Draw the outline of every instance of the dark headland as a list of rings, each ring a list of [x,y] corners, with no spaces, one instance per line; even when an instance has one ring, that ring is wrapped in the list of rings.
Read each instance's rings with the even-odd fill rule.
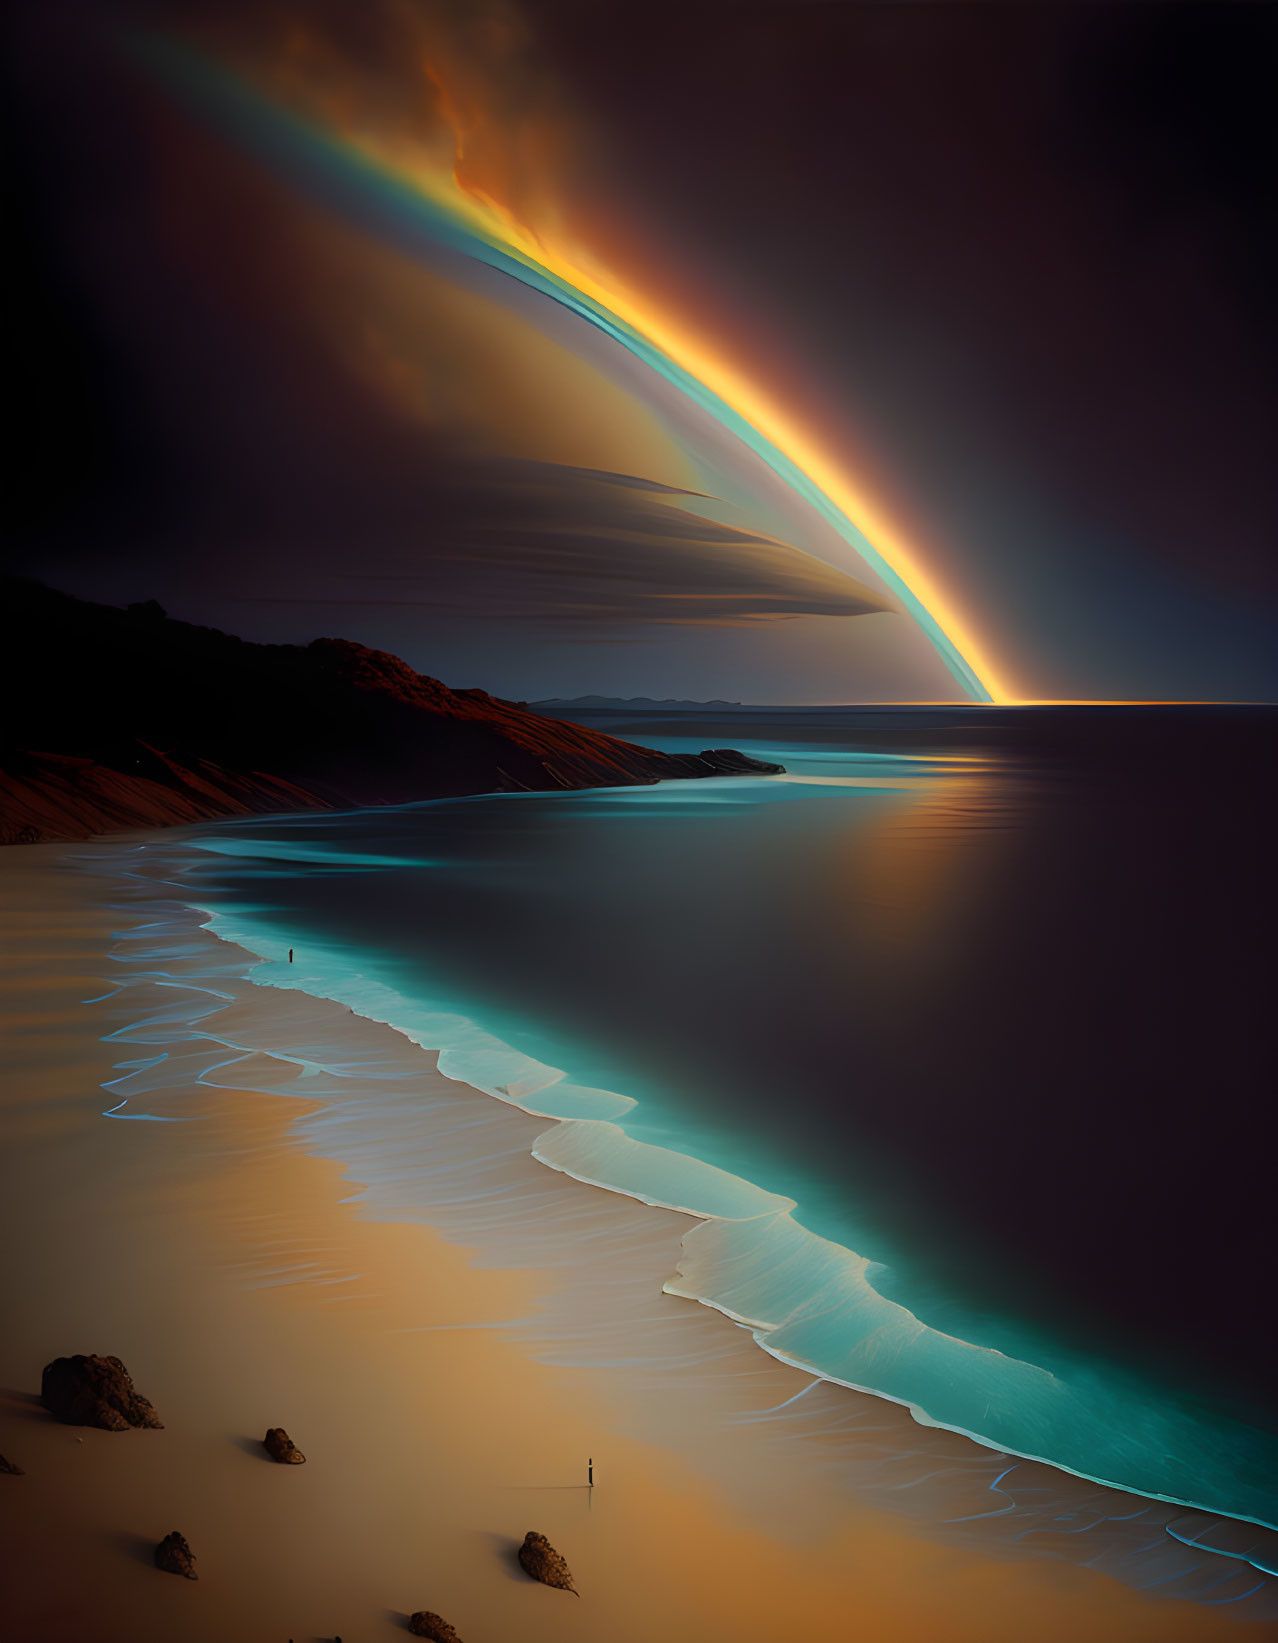
[[[389,654],[345,640],[321,637],[308,645],[258,644],[170,618],[154,603],[119,608],[90,603],[25,580],[5,578],[0,587],[5,615],[0,680],[4,710],[0,741],[0,843],[35,842],[256,813],[385,805],[495,791],[536,791],[653,783],[657,780],[780,770],[724,748],[698,755],[669,755],[581,726],[547,718],[476,689],[453,690]]]

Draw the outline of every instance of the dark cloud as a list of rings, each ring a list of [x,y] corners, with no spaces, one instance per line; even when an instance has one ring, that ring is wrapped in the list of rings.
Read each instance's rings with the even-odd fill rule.
[[[773,538],[708,519],[666,499],[697,494],[640,478],[534,461],[463,462],[432,492],[429,522],[389,539],[372,532],[360,551],[306,552],[307,603],[417,606],[454,617],[564,628],[597,624],[611,629],[645,623],[732,625],[806,615],[850,617],[891,609],[883,597],[849,576]],[[252,595],[253,602],[299,602],[293,565],[276,589]]]

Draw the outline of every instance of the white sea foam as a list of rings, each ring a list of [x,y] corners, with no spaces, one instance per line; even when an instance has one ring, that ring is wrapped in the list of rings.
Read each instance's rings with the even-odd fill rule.
[[[684,1240],[682,1258],[665,1291],[709,1306],[748,1328],[768,1353],[830,1381],[901,1403],[920,1423],[958,1432],[1000,1452],[1046,1462],[1075,1475],[1179,1505],[1214,1511],[1273,1528],[1272,1477],[1253,1429],[1222,1419],[1208,1425],[1113,1370],[1081,1360],[1051,1369],[934,1329],[874,1286],[875,1261],[813,1233],[794,1218],[795,1203],[696,1157],[635,1139],[619,1123],[637,1102],[622,1093],[585,1087],[506,1043],[464,1015],[409,996],[353,966],[350,951],[308,939],[305,966],[286,964],[288,941],[264,913],[204,906],[211,930],[265,960],[250,976],[255,983],[334,999],[437,1053],[440,1072],[530,1113],[561,1121],[538,1138],[533,1154],[545,1165],[587,1183],[657,1206],[683,1211],[703,1221]]]
[[[997,1452],[1044,1461],[1066,1473],[1119,1486],[1156,1500],[1263,1524],[1272,1478],[1250,1432],[1215,1421],[1209,1428],[1172,1406],[1155,1406],[1141,1388],[1081,1363],[1053,1371],[931,1328],[875,1287],[876,1263],[805,1228],[794,1218],[794,1202],[685,1153],[637,1140],[620,1123],[636,1104],[628,1095],[576,1085],[563,1072],[515,1049],[459,1011],[414,998],[354,965],[350,950],[307,940],[304,964],[287,964],[287,939],[263,909],[202,908],[211,932],[263,959],[247,976],[255,984],[337,1001],[437,1054],[441,1073],[531,1114],[558,1121],[536,1138],[532,1155],[555,1171],[643,1202],[697,1216],[665,1292],[700,1302],[745,1326],[768,1354],[829,1382],[876,1394],[908,1409],[920,1425],[958,1432]],[[133,981],[144,985],[147,1007],[115,1035],[127,1042],[171,1046],[159,1055],[121,1064],[111,1092],[127,1103],[199,1072],[200,1082],[216,1083],[217,1061],[183,1043],[215,1038],[233,1050],[226,1064],[256,1050],[298,1063],[318,1096],[327,1076],[368,1075],[368,1061],[344,1068],[339,1043],[289,1042],[286,1011],[280,1041],[243,1043],[215,1021],[232,992],[219,986],[202,935],[159,920],[136,931]],[[1266,1569],[1274,1560],[1267,1541],[1232,1541],[1206,1546],[1203,1536],[1223,1537],[1217,1520],[1193,1519],[1178,1539]],[[180,885],[190,856],[175,843],[156,853],[188,907],[200,901]],[[200,973],[201,980],[172,979],[166,965]],[[377,1077],[408,1078],[391,1059]],[[244,974],[228,948],[227,973]]]

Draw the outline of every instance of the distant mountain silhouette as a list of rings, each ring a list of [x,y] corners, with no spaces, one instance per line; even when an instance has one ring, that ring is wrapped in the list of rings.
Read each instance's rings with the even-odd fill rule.
[[[595,695],[587,695],[571,698],[550,698],[530,703],[531,708],[578,709],[620,709],[690,709],[740,707],[741,702],[716,699],[707,701],[670,698],[658,699],[644,696],[624,698]]]
[[[171,619],[153,602],[121,608],[89,603],[25,580],[2,578],[0,642],[0,843],[33,842],[253,813],[379,805],[492,791],[569,789],[776,769],[723,749],[691,757],[664,754],[536,713],[478,690],[452,690],[394,656],[341,639],[321,638],[308,645],[263,645]]]

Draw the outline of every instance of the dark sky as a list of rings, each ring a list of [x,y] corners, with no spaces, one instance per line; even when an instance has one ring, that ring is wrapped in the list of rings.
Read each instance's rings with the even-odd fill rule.
[[[421,6],[421,29],[467,119],[476,174],[526,220],[563,220],[575,240],[819,429],[826,448],[883,502],[1025,696],[1278,697],[1275,430],[1278,426],[1278,248],[1273,209],[1278,11],[1266,6],[538,3],[485,4]],[[698,509],[701,469],[682,461],[670,422],[637,410],[588,354],[453,289],[446,268],[408,268],[176,106],[121,49],[124,28],[157,26],[283,86],[303,112],[430,134],[440,114],[398,7],[299,4],[27,7],[10,25],[4,102],[13,128],[18,437],[9,549],[14,567],[99,598],[161,597],[178,614],[265,638],[339,631],[402,651],[417,667],[517,695],[610,691],[800,700],[933,692],[910,621],[861,578],[827,571],[762,503]],[[671,487],[621,486],[601,470]]]

